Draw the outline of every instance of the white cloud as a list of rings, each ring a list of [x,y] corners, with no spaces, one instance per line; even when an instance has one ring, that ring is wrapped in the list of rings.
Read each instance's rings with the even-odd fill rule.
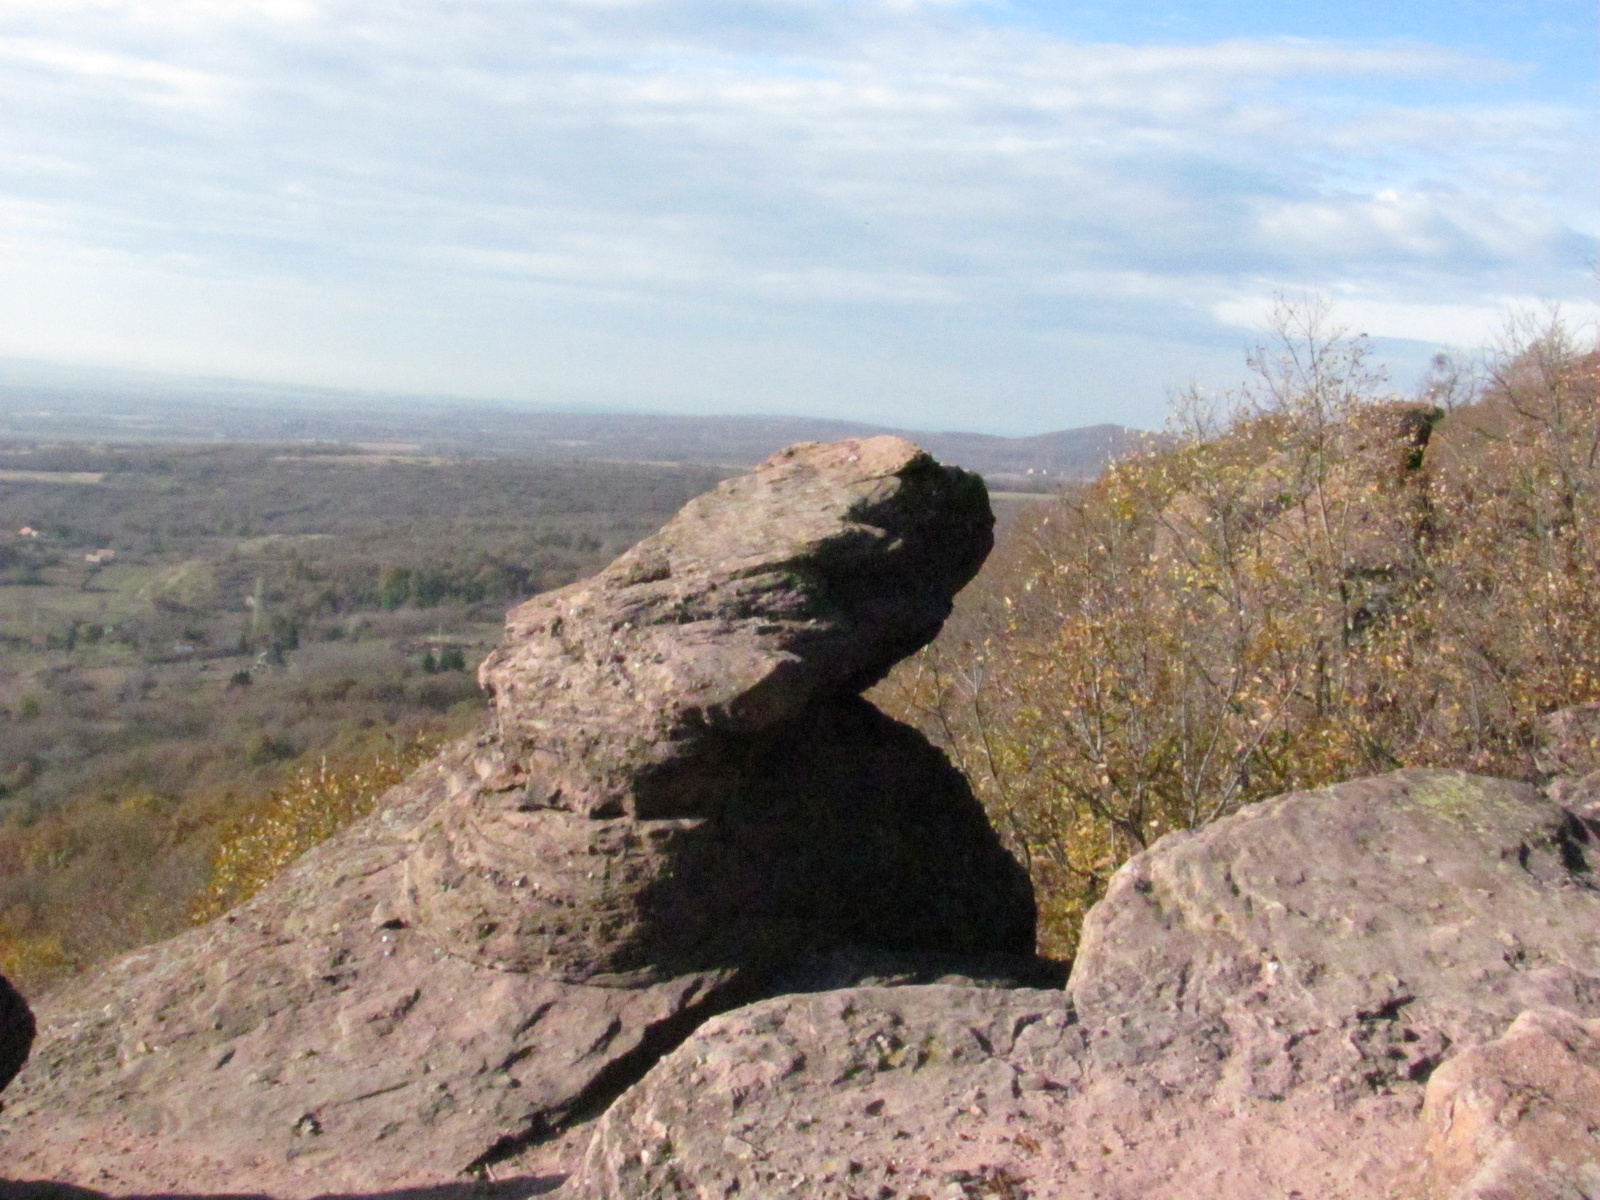
[[[0,20],[22,18],[51,18],[57,21],[120,20],[142,25],[186,28],[201,25],[228,25],[255,18],[277,21],[304,21],[316,15],[324,7],[319,0],[0,0]]]
[[[1340,326],[1373,338],[1410,340],[1466,349],[1475,349],[1497,345],[1513,314],[1545,311],[1547,299],[1533,296],[1496,296],[1475,304],[1442,304],[1379,299],[1358,294],[1339,296],[1334,316]],[[1226,324],[1256,331],[1268,331],[1280,291],[1214,303],[1212,313]],[[1593,329],[1600,320],[1600,304],[1579,300],[1560,305],[1561,316],[1573,327]]]
[[[298,362],[300,377],[328,377],[419,354],[415,328],[456,329],[429,342],[439,377],[462,368],[508,392],[543,368],[580,380],[569,358],[530,359],[511,334],[517,326],[573,330],[569,344],[604,346],[606,334],[673,344],[671,381],[640,373],[634,387],[737,398],[748,369],[697,372],[696,361],[746,361],[725,346],[742,337],[788,363],[827,359],[827,380],[883,380],[886,363],[960,344],[971,358],[934,374],[992,394],[994,379],[1035,394],[1040,424],[1066,424],[1107,411],[1126,378],[1126,339],[1146,339],[1149,363],[1205,358],[1271,279],[1322,287],[1409,330],[1462,331],[1495,296],[1577,295],[1599,226],[1584,167],[1593,115],[1495,96],[1508,68],[1438,47],[1237,40],[1198,46],[1095,46],[981,23],[982,5],[806,0],[542,0],[0,0],[0,206],[30,218],[11,229],[42,269],[55,256],[112,255],[129,281],[148,271],[171,317],[134,303],[100,312],[108,346],[160,326],[168,355],[182,355],[181,278],[242,306],[228,334],[193,335],[195,362]],[[301,323],[251,295],[273,292],[314,307],[327,294],[333,333],[297,349]],[[494,337],[462,331],[444,306],[477,289],[499,306]],[[1431,81],[1472,79],[1486,87],[1471,107],[1426,99]],[[56,286],[29,329],[77,321],[69,291]],[[19,281],[0,278],[0,309],[27,305]],[[1065,394],[1043,374],[1018,384],[1028,370],[1073,372]],[[807,370],[794,367],[792,407],[804,407]],[[1100,407],[1069,415],[1063,394]]]
[[[132,85],[156,101],[188,105],[206,105],[218,101],[225,87],[224,81],[216,74],[150,59],[90,49],[62,42],[22,38],[0,38],[0,64],[7,63],[42,69],[49,72],[117,85]]]

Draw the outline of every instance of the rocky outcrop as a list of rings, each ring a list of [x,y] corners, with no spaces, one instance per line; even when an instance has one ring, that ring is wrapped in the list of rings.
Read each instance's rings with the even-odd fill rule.
[[[443,1180],[526,1151],[594,1112],[708,1015],[755,996],[796,959],[853,943],[911,955],[1032,954],[1033,904],[1025,874],[1003,851],[961,776],[916,732],[885,718],[857,695],[898,658],[929,641],[990,546],[992,520],[981,482],[892,437],[795,448],[702,498],[595,578],[529,602],[509,615],[507,640],[481,671],[495,703],[491,730],[448,751],[383,800],[380,813],[317,848],[250,902],[210,926],[126,957],[45,1004],[39,1046],[0,1125],[6,1171],[116,1189],[259,1190],[285,1196]]]
[[[1584,1021],[1561,1009],[1543,1008],[1523,1012],[1500,1039],[1467,1049],[1441,1066],[1428,1082],[1424,1112],[1427,1140],[1422,1195],[1443,1200],[1563,1200],[1600,1194],[1600,1021]]]
[[[1445,771],[1407,771],[1265,802],[1195,833],[1170,835],[1122,868],[1091,915],[1066,993],[859,989],[766,1001],[709,1022],[606,1111],[572,1192],[592,1198],[798,1193],[814,1197],[1035,1195],[1096,1197],[1385,1198],[1423,1163],[1429,1127],[1419,1118],[1431,1077],[1453,1060],[1468,1081],[1490,1070],[1509,1083],[1477,1105],[1472,1169],[1567,1142],[1566,1111],[1589,1103],[1580,1071],[1548,1110],[1507,1133],[1503,1113],[1521,1072],[1561,1069],[1547,1042],[1529,1043],[1523,1011],[1559,1007],[1574,1063],[1591,1053],[1569,1022],[1600,1017],[1600,893],[1592,883],[1593,832],[1528,786]],[[1432,1113],[1468,1103],[1448,1072],[1428,1095]],[[1485,1046],[1482,1070],[1464,1055]]]
[[[4,1090],[26,1062],[36,1031],[34,1017],[26,1001],[4,977],[0,975],[0,1090]]]
[[[479,670],[496,703],[494,740],[475,761],[484,785],[434,815],[407,865],[406,918],[443,949],[477,962],[577,982],[626,984],[788,955],[804,940],[890,940],[904,948],[1032,951],[1031,898],[1024,879],[1000,849],[964,782],[918,734],[881,716],[856,694],[937,633],[956,591],[975,574],[992,541],[992,517],[977,477],[939,466],[904,440],[885,438],[791,449],[690,504],[669,525],[591,580],[528,602],[509,615],[507,641]]]

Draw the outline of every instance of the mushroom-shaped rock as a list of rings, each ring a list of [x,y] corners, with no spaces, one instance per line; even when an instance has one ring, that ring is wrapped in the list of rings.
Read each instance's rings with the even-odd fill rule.
[[[951,609],[952,596],[975,574],[992,545],[993,516],[980,478],[940,464],[903,438],[884,436],[864,440],[794,446],[693,501],[665,526],[590,580],[530,600],[509,614],[507,641],[480,666],[480,680],[495,695],[499,753],[494,778],[517,790],[522,805],[601,817],[694,818],[712,815],[746,781],[746,738],[799,717],[816,701],[859,693],[935,636]]]
[[[562,1153],[561,1131],[598,1110],[709,1015],[756,997],[797,952],[853,945],[894,955],[1032,952],[1033,906],[1026,876],[1002,849],[963,779],[925,738],[874,709],[857,691],[931,636],[991,544],[991,519],[982,483],[894,439],[795,448],[704,498],[602,575],[531,602],[512,613],[506,645],[483,669],[495,696],[493,729],[449,748],[380,800],[377,812],[312,850],[248,902],[219,920],[70,982],[40,1006],[41,1037],[0,1118],[0,1157],[9,1173],[136,1191],[263,1192],[287,1198],[448,1182],[476,1165]]]
[[[696,970],[782,959],[801,945],[855,940],[909,950],[1032,953],[1033,905],[1026,877],[1002,849],[964,781],[919,734],[882,716],[857,693],[933,637],[991,546],[993,517],[980,479],[935,461],[901,438],[796,445],[701,498],[593,579],[532,600],[510,613],[507,640],[479,671],[495,698],[495,732],[476,760],[484,786],[434,814],[407,865],[404,912],[444,950],[488,965],[579,982],[628,985]]]

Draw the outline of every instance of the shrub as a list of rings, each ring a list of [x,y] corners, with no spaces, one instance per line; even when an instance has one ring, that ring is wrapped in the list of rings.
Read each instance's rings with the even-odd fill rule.
[[[1174,443],[1121,460],[1098,481],[1066,492],[1011,531],[940,640],[896,671],[879,694],[887,707],[922,727],[968,773],[999,829],[1032,873],[1041,901],[1041,949],[1065,958],[1074,952],[1082,916],[1120,863],[1167,831],[1195,827],[1265,796],[1401,766],[1433,765],[1528,777],[1537,715],[1600,695],[1600,439],[1595,354],[1585,353],[1558,324],[1529,331],[1490,368],[1478,400],[1445,413],[1428,401],[1400,405],[1385,397],[1362,342],[1330,331],[1320,308],[1283,310],[1277,347],[1254,355],[1255,385],[1214,408],[1193,392],[1182,398]]]
[[[197,923],[210,920],[251,897],[301,854],[372,811],[381,795],[433,754],[438,739],[419,736],[373,758],[332,763],[325,757],[315,766],[296,773],[288,784],[274,791],[223,827],[212,855],[210,881],[189,907],[190,919]]]

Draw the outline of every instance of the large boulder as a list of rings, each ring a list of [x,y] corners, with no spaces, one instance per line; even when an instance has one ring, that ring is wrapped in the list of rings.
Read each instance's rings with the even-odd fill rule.
[[[885,717],[857,695],[897,659],[929,640],[990,547],[992,519],[981,482],[895,438],[795,447],[702,498],[599,576],[515,609],[504,646],[482,668],[495,710],[489,731],[451,748],[384,799],[379,813],[317,848],[247,904],[211,925],[124,958],[43,1006],[41,1043],[0,1126],[6,1170],[119,1189],[262,1190],[281,1196],[437,1182],[499,1161],[540,1162],[538,1147],[596,1111],[708,1015],[756,996],[795,961],[853,944],[914,956],[1032,955],[1033,903],[1026,876],[1003,850],[962,778],[918,733]]]
[[[857,696],[894,663],[931,640],[992,544],[992,515],[977,477],[941,466],[901,438],[882,438],[794,447],[701,498],[593,579],[530,601],[510,613],[506,643],[479,670],[495,699],[495,730],[475,761],[484,785],[434,814],[407,865],[406,918],[448,952],[490,965],[579,982],[625,984],[789,954],[798,940],[890,939],[903,948],[1032,951],[1032,903],[1025,878],[1000,848],[965,783],[920,735],[883,717]]]
[[[34,1017],[26,1001],[4,976],[0,976],[0,1090],[4,1090],[26,1062],[36,1031]]]
[[[1600,1021],[1583,1021],[1562,1009],[1542,1008],[1522,1013],[1501,1038],[1466,1050],[1443,1064],[1428,1082],[1424,1111],[1427,1141],[1420,1193],[1432,1200],[1562,1200],[1600,1195]]]
[[[825,1200],[855,1196],[1053,1196],[1282,1200],[1283,1196],[1386,1200],[1423,1158],[1427,1128],[1419,1118],[1430,1076],[1463,1052],[1499,1039],[1524,1010],[1558,1008],[1575,1020],[1600,1018],[1600,897],[1590,871],[1596,846],[1590,829],[1528,786],[1449,771],[1411,770],[1263,802],[1195,833],[1170,835],[1120,869],[1088,921],[1066,993],[938,988],[864,989],[768,1000],[708,1022],[605,1112],[571,1192],[595,1199],[779,1193],[785,1189]],[[1577,1075],[1558,1114],[1528,1125],[1521,1146],[1541,1146],[1567,1137],[1566,1113],[1590,1086]],[[1573,1033],[1568,1057],[1587,1065],[1593,1050]],[[1484,1154],[1512,1154],[1486,1136]]]
[[[508,614],[508,639],[480,666],[480,680],[496,696],[497,784],[515,789],[526,806],[600,817],[693,818],[711,815],[749,781],[744,739],[803,716],[815,700],[860,693],[939,632],[956,592],[975,574],[992,545],[993,516],[980,478],[939,464],[904,439],[886,437],[792,447],[687,505],[669,524],[591,579],[529,601]]]

